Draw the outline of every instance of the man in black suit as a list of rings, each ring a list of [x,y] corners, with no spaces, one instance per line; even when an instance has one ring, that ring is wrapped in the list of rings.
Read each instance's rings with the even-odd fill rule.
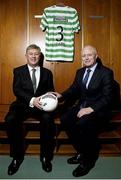
[[[12,162],[11,163],[8,168],[8,174],[11,175],[17,172],[21,163],[23,162],[25,153],[24,150],[24,139],[22,130],[23,128],[23,121],[24,121],[29,117],[34,117],[39,119],[40,121],[40,134],[41,140],[40,142],[41,146],[40,155],[40,159],[42,163],[42,167],[46,172],[50,172],[52,170],[52,166],[51,161],[53,158],[53,153],[55,146],[55,142],[54,138],[55,134],[54,113],[52,112],[46,112],[42,110],[40,96],[50,91],[54,90],[53,80],[53,76],[51,71],[41,66],[40,65],[41,55],[42,55],[40,47],[34,44],[31,44],[31,45],[27,47],[25,56],[27,60],[27,64],[21,66],[14,69],[13,88],[14,95],[16,96],[16,100],[11,104],[9,111],[6,116],[5,120],[7,127],[7,132],[10,143],[10,154],[13,158]],[[32,72],[35,71],[35,73]]]
[[[78,102],[66,112],[62,115],[61,120],[62,126],[65,130],[73,145],[77,152],[76,156],[70,158],[66,161],[70,164],[79,164],[73,172],[73,176],[77,177],[82,176],[88,173],[92,167],[94,167],[96,161],[99,155],[100,145],[98,138],[98,135],[101,129],[105,127],[109,120],[110,112],[110,106],[112,101],[113,93],[112,94],[113,86],[113,71],[103,65],[97,55],[97,50],[92,46],[88,45],[83,48],[81,53],[83,65],[85,66],[78,70],[77,70],[75,78],[73,83],[67,90],[60,94],[55,92],[58,98],[62,98],[65,100],[69,100],[73,98],[78,99]]]

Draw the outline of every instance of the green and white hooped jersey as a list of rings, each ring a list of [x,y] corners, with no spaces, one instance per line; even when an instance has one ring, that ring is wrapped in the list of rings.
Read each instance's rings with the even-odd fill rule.
[[[74,51],[74,32],[78,32],[80,28],[77,11],[73,8],[68,6],[64,6],[64,7],[54,5],[54,6],[49,7],[44,9],[44,11],[42,17],[40,26],[42,29],[42,30],[46,32],[45,43],[45,56],[46,60],[51,61],[64,61],[71,62],[73,61]]]

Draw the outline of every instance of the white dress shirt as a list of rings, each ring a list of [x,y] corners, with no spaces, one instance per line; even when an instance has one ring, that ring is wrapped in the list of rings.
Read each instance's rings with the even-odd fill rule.
[[[37,89],[40,79],[40,66],[36,66],[35,69],[36,69],[35,73],[36,81],[36,87]],[[32,68],[29,64],[28,67],[31,79],[32,79],[32,72],[33,66]],[[32,97],[32,99],[30,101],[29,105],[30,107],[34,107],[33,102],[33,101],[35,98],[36,97]]]

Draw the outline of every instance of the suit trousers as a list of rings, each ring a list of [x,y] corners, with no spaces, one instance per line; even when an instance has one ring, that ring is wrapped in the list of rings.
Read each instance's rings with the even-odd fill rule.
[[[11,156],[16,159],[18,158],[22,158],[24,156],[25,152],[25,146],[24,142],[25,142],[24,138],[23,129],[23,121],[30,117],[37,118],[39,121],[40,119],[40,146],[41,144],[40,153],[40,159],[42,159],[44,157],[49,160],[52,160],[53,158],[53,153],[55,146],[55,137],[54,139],[55,133],[55,129],[54,116],[52,112],[46,112],[39,110],[36,108],[25,108],[21,107],[17,108],[18,107],[13,108],[13,106],[8,113],[5,118],[6,125],[8,137],[10,144],[10,156]]]
[[[62,114],[61,121],[62,127],[66,132],[70,140],[70,141],[78,153],[83,154],[84,158],[89,160],[96,160],[98,157],[99,156],[100,144],[98,137],[98,135],[100,131],[104,124],[103,120],[96,115],[95,113],[91,113],[90,115],[84,115],[83,117],[79,118],[78,119],[77,114],[80,108],[80,105],[69,109],[63,116]]]

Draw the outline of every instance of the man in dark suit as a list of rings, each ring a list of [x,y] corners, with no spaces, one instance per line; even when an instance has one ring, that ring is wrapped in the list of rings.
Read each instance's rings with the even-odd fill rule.
[[[11,163],[8,168],[8,174],[11,175],[17,172],[21,163],[23,162],[24,158],[24,139],[22,130],[23,128],[23,121],[24,121],[29,117],[34,117],[39,119],[40,121],[40,132],[41,142],[40,159],[42,163],[42,167],[46,172],[50,172],[52,170],[52,166],[51,161],[53,158],[53,153],[55,146],[55,142],[54,138],[55,134],[55,127],[53,115],[53,112],[46,112],[42,110],[40,96],[50,91],[54,90],[53,80],[53,76],[51,71],[39,65],[41,58],[41,48],[34,44],[31,44],[31,45],[27,47],[25,57],[26,55],[27,63],[25,65],[15,68],[13,72],[14,73],[13,84],[13,90],[15,97],[16,95],[16,99],[11,105],[9,111],[6,116],[5,120],[7,127],[7,132],[10,143],[10,154],[13,158],[12,162]]]
[[[113,86],[113,71],[102,64],[97,55],[97,50],[93,46],[87,45],[82,50],[81,54],[84,67],[78,70],[77,70],[75,78],[73,83],[67,90],[60,94],[55,92],[58,98],[62,98],[65,100],[69,100],[73,98],[78,99],[78,104],[76,101],[76,104],[66,112],[62,115],[61,120],[62,126],[65,130],[73,145],[77,152],[76,156],[70,158],[66,161],[70,164],[79,164],[73,172],[73,176],[77,177],[82,176],[88,173],[92,167],[94,167],[96,161],[98,157],[100,148],[100,144],[98,139],[98,135],[101,129],[105,127],[109,120],[110,112],[110,107],[112,100],[113,92],[112,94]]]

